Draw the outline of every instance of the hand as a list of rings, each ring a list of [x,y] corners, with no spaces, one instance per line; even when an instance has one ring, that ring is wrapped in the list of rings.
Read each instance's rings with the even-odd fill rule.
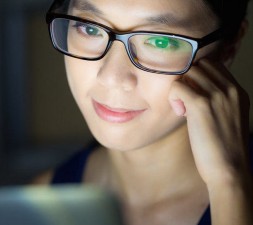
[[[247,94],[239,85],[227,69],[220,63],[211,61],[207,59],[201,59],[198,63],[192,67],[188,73],[183,76],[181,80],[174,81],[171,87],[169,98],[170,103],[173,109],[178,116],[185,116],[187,120],[188,131],[192,150],[197,168],[202,178],[208,187],[240,177],[248,170],[248,138],[249,132],[248,127],[249,99]]]

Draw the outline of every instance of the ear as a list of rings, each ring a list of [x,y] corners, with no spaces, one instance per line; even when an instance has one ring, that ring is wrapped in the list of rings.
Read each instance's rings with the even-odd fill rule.
[[[231,40],[227,41],[224,43],[224,47],[221,53],[220,54],[221,60],[228,69],[232,64],[237,53],[240,48],[242,40],[247,32],[248,30],[249,25],[248,20],[247,21],[246,19],[242,21],[240,28],[236,36]]]

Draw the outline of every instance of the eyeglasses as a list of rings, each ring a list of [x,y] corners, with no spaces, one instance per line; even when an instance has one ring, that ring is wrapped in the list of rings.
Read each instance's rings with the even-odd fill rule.
[[[142,70],[154,73],[172,75],[180,75],[186,73],[190,68],[198,50],[203,47],[208,45],[218,40],[224,36],[224,32],[221,28],[201,38],[195,38],[169,33],[153,32],[139,31],[127,33],[120,33],[104,25],[77,17],[69,15],[53,13],[48,12],[46,18],[49,28],[50,36],[54,47],[63,54],[80,59],[87,60],[98,60],[104,57],[112,45],[114,41],[119,41],[123,43],[125,47],[130,60],[138,68]]]

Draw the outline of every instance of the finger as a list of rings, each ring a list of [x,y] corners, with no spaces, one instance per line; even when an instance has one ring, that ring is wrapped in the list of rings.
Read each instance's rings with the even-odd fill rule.
[[[194,64],[187,74],[186,74],[184,79],[190,79],[194,82],[199,85],[199,87],[206,91],[208,93],[213,90],[226,90],[226,86],[227,86],[233,85],[234,81],[234,78],[232,79],[229,71],[220,63],[211,61],[212,60],[206,59],[201,59],[196,63]]]
[[[183,101],[182,101],[178,99],[179,100],[170,100],[170,103],[173,110],[177,116],[186,116],[186,109],[184,105]]]
[[[206,75],[209,75],[210,79],[214,82],[218,84],[220,84],[220,86],[223,86],[225,84],[226,84],[230,83],[234,85],[239,86],[238,82],[236,80],[230,72],[221,62],[215,61],[210,60],[210,59],[205,58],[198,61],[197,65],[207,71],[209,71],[210,72]]]
[[[204,68],[201,67],[197,65],[196,66],[192,66],[192,67],[188,72],[188,73],[183,76],[182,81],[184,82],[190,86],[198,92],[198,93],[207,95],[214,90],[215,90],[219,89],[218,85],[210,79],[209,71],[208,71]]]
[[[170,89],[169,96],[168,98],[172,108],[176,114],[176,115],[180,116],[184,116],[188,115],[189,112],[191,112],[191,109],[194,108],[194,101],[195,103],[196,99],[199,99],[201,95],[200,95],[191,87],[182,81],[181,80],[177,80],[173,82]]]
[[[238,105],[240,101],[244,101],[246,104],[248,100],[248,95],[246,92],[240,85],[230,72],[223,64],[219,62],[213,61],[206,59],[202,59],[204,60],[200,60],[199,65],[207,71],[210,71],[207,74],[210,78],[219,88],[222,92],[224,98],[225,96],[227,100],[234,101],[236,100]],[[236,106],[238,109],[237,105]]]
[[[201,94],[211,98],[214,97],[222,103],[224,99],[229,98],[234,98],[238,91],[242,92],[242,89],[227,69],[220,63],[216,62],[207,59],[203,59],[199,61],[199,63],[194,65],[191,69],[184,77],[182,80],[186,82]]]

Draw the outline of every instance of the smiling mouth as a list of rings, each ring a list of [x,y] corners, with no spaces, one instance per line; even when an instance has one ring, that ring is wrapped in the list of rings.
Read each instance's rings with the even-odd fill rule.
[[[145,111],[145,109],[141,110],[137,110],[118,108],[113,108],[103,104],[99,103],[94,100],[92,101],[94,109],[96,113],[102,120],[113,123],[123,123],[128,122],[134,119],[140,115]]]

